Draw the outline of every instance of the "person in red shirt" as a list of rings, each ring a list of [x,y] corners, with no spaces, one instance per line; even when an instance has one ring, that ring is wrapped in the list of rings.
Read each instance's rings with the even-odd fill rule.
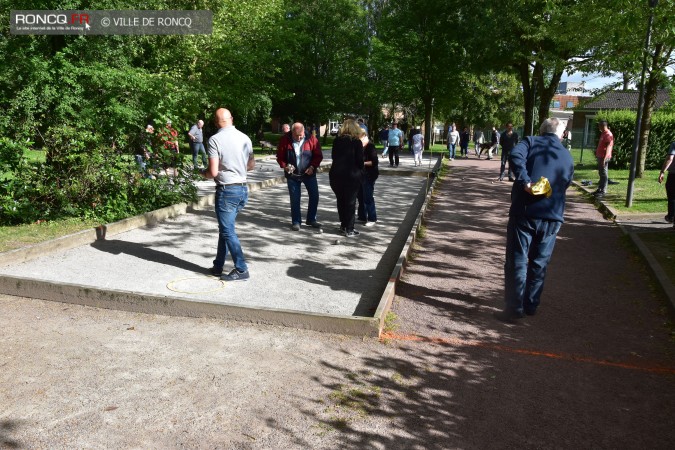
[[[608,167],[612,154],[614,139],[612,134],[608,127],[608,123],[606,120],[602,120],[597,124],[601,133],[596,152],[597,166],[600,179],[599,181],[597,190],[592,194],[597,198],[601,198],[605,196],[608,183]]]

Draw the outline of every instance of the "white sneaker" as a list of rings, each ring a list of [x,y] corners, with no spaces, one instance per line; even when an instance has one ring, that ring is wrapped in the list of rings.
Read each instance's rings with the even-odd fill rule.
[[[370,227],[374,226],[377,222],[378,221],[369,221],[364,224],[365,227]]]

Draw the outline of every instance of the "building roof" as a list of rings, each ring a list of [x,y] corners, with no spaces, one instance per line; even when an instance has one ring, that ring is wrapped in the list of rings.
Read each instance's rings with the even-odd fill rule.
[[[578,109],[587,110],[615,110],[624,109],[637,110],[639,95],[639,91],[610,91],[596,97],[583,105]],[[655,111],[665,104],[669,98],[669,92],[666,90],[658,90],[654,107]]]

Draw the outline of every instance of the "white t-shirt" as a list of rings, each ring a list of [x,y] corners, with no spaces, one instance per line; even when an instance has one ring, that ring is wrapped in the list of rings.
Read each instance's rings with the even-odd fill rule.
[[[449,140],[450,144],[455,145],[459,144],[460,136],[459,132],[455,130],[456,131],[451,131],[449,134]]]

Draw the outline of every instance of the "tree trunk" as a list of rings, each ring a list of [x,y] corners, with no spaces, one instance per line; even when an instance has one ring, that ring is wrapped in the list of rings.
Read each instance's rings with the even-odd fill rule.
[[[534,102],[533,95],[534,93],[530,84],[530,73],[529,66],[525,61],[517,66],[523,92],[524,104],[524,118],[525,122],[523,130],[523,137],[530,135],[530,131],[533,120],[533,108]]]
[[[424,144],[425,150],[428,150],[431,141],[432,125],[432,97],[429,95],[423,98],[425,114],[424,125],[425,123],[424,140]]]
[[[563,73],[563,69],[556,69],[550,81],[548,86],[543,85],[545,84],[543,73],[543,68],[539,69],[540,65],[538,63],[535,67],[535,74],[537,87],[537,91],[540,96],[538,115],[539,122],[540,124],[549,117],[550,109],[550,105],[560,81]]]
[[[651,126],[651,120],[661,75],[660,62],[660,58],[663,51],[663,44],[658,43],[655,47],[648,79],[645,86],[644,100],[637,158],[636,178],[643,178],[645,170],[647,151]]]

